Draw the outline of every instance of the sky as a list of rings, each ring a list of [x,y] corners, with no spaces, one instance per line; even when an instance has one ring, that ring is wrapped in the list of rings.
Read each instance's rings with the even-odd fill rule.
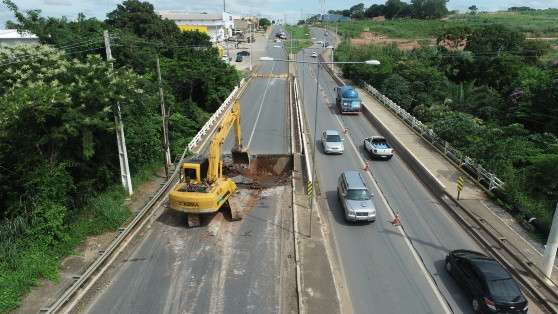
[[[355,0],[351,1],[343,0],[144,0],[153,4],[155,11],[165,10],[173,12],[201,13],[205,12],[209,14],[222,12],[224,7],[231,14],[243,16],[255,16],[264,17],[273,20],[283,20],[290,24],[294,24],[300,19],[317,14],[323,11],[348,9],[355,4],[363,3],[366,9],[373,4],[385,4],[387,0],[375,0],[371,1]],[[60,18],[64,16],[69,20],[75,19],[79,13],[84,13],[87,18],[96,18],[102,21],[106,19],[106,14],[116,9],[123,1],[111,0],[11,0],[22,11],[38,9],[42,11],[41,16]],[[493,12],[516,6],[525,6],[537,9],[558,8],[558,0],[449,0],[446,7],[450,10],[457,10],[462,13],[466,13],[471,5],[476,5],[479,11]],[[0,2],[0,29],[4,28],[6,21],[10,20],[15,21],[14,15],[4,4]],[[403,1],[410,4],[410,0]]]

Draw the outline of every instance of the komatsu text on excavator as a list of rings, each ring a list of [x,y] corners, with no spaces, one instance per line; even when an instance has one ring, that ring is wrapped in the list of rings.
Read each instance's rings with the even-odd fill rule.
[[[216,131],[210,145],[209,158],[201,157],[194,157],[183,163],[180,182],[169,194],[170,208],[187,213],[189,227],[196,227],[200,225],[200,214],[216,213],[236,190],[236,184],[229,178],[223,178],[222,171],[221,151],[224,140],[234,124],[235,138],[235,145],[232,151],[233,162],[239,164],[249,164],[249,151],[242,147],[242,142],[240,126],[240,105],[237,99],[231,109],[227,111]],[[242,208],[229,204],[232,220],[238,220],[242,218]]]

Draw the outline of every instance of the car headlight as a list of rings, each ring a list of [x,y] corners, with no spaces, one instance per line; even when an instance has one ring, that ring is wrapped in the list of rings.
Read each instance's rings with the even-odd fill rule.
[[[351,210],[347,211],[349,212],[349,215],[355,215],[355,211]]]

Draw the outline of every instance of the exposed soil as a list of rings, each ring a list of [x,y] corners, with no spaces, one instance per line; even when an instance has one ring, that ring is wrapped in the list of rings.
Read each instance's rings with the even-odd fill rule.
[[[232,178],[242,188],[262,189],[290,184],[290,171],[291,167],[278,167],[278,163],[281,163],[280,159],[285,157],[264,156],[260,156],[257,158],[252,158],[249,167],[241,165],[234,165],[230,164],[223,168],[223,175]]]
[[[350,38],[350,42],[353,47],[360,46],[366,46],[371,44],[387,46],[396,43],[398,48],[402,50],[410,50],[421,47],[417,40],[399,39],[392,39],[380,34],[368,32],[363,32],[359,34],[361,38],[351,39]],[[436,45],[435,39],[427,39],[430,41],[430,45]]]

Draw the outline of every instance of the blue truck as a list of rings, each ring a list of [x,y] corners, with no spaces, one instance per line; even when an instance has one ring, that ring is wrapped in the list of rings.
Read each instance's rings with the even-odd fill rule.
[[[337,87],[334,89],[336,92],[336,104],[340,113],[342,114],[351,113],[355,114],[361,111],[362,101],[359,97],[358,93],[352,86],[348,85]]]

